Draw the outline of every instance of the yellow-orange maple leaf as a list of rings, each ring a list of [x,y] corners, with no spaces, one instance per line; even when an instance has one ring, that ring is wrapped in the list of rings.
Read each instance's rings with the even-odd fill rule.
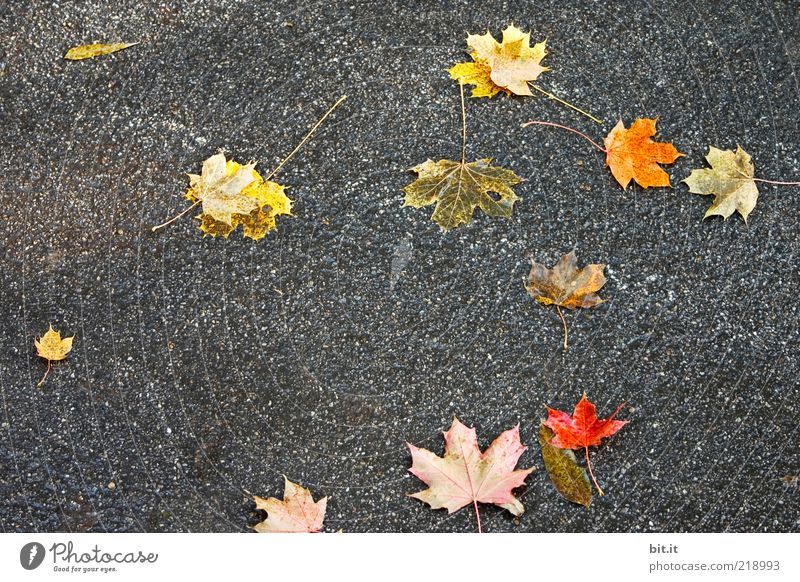
[[[670,164],[683,155],[670,143],[658,143],[649,139],[656,134],[656,119],[636,119],[630,128],[626,128],[621,120],[605,138],[606,165],[610,167],[613,176],[623,188],[627,187],[631,180],[635,180],[641,187],[670,187],[669,175],[657,164]]]
[[[60,333],[52,328],[51,324],[48,331],[38,339],[34,341],[38,356],[48,360],[47,368],[44,375],[38,385],[42,385],[50,370],[52,361],[64,360],[72,348],[74,336],[61,338]]]

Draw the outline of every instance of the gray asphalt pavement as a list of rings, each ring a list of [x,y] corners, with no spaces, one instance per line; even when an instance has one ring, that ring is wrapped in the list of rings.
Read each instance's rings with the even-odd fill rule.
[[[760,185],[761,199],[748,220],[701,219],[711,199],[691,194],[678,182],[703,164],[707,146],[747,149],[761,178],[800,180],[800,15],[795,0],[575,2],[294,2],[120,0],[112,2],[8,2],[0,10],[0,144],[0,236],[4,252],[0,280],[0,522],[1,531],[246,531],[261,518],[246,494],[281,496],[284,475],[329,498],[326,531],[475,531],[475,520],[468,508],[449,516],[406,496],[425,487],[410,474],[406,441],[442,453],[441,433],[455,415],[478,430],[482,446],[519,421],[526,450],[519,466],[536,468],[519,494],[528,511],[519,519],[493,506],[481,507],[485,531],[800,531],[800,492],[785,477],[800,473],[800,379],[798,220],[800,188]],[[470,159],[489,157],[524,178],[512,220],[477,215],[471,224],[443,234],[430,219],[431,209],[404,208],[402,188],[415,177],[406,169],[426,160],[459,157],[461,124],[458,88],[445,71],[464,58],[466,33],[499,32],[511,22],[549,44],[541,86],[603,118],[601,126],[541,96],[467,101]],[[277,177],[294,201],[294,213],[263,241],[206,239],[189,217],[154,235],[149,228],[185,208],[186,176],[217,150],[268,172],[343,93],[349,98]],[[535,439],[545,404],[569,411],[585,390],[604,415],[625,400],[626,427],[591,454],[604,495],[587,510],[560,499],[546,477]],[[668,168],[675,189],[620,189],[598,153],[574,135],[543,127],[519,128],[530,118],[565,123],[601,139],[621,117],[627,124],[637,117],[658,117],[659,136],[687,155]],[[564,354],[557,313],[534,303],[523,287],[529,255],[550,265],[574,247],[580,263],[606,262],[605,305],[567,315],[572,347]],[[32,347],[49,323],[75,339],[74,351],[36,388],[45,366]],[[67,62],[60,57],[74,44],[140,40],[141,45],[91,61]]]

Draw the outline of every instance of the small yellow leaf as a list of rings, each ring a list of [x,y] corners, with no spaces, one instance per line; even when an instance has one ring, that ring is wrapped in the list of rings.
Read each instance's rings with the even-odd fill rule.
[[[756,205],[758,197],[758,191],[754,178],[754,165],[749,154],[738,145],[736,151],[724,150],[709,146],[709,152],[706,157],[711,169],[695,169],[684,181],[689,187],[689,192],[704,195],[714,195],[714,200],[703,218],[718,214],[726,219],[735,212],[739,213],[746,222],[749,215]]]
[[[51,362],[65,359],[72,348],[74,335],[66,338],[61,338],[60,333],[52,328],[51,324],[48,331],[41,337],[34,341],[38,356],[48,360],[48,364],[47,369],[38,386],[42,385],[51,368]]]
[[[63,59],[72,60],[82,60],[104,55],[119,51],[131,47],[140,43],[136,42],[134,43],[88,44],[70,48]]]
[[[71,350],[74,336],[68,337],[62,339],[59,332],[53,329],[51,324],[49,330],[35,342],[37,353],[40,357],[53,361],[62,360],[66,357],[67,353]]]

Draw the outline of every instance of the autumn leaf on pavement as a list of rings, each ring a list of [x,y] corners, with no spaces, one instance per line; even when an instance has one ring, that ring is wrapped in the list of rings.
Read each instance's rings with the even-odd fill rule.
[[[637,119],[627,130],[621,120],[604,139],[607,155],[606,162],[615,178],[623,188],[627,187],[631,180],[635,180],[641,187],[670,187],[669,175],[657,164],[670,164],[683,155],[670,143],[657,143],[650,138],[656,134],[656,119]]]
[[[177,215],[150,229],[154,232],[171,224],[202,204],[202,213],[196,217],[200,222],[200,228],[206,235],[227,237],[241,224],[244,236],[256,240],[263,238],[268,232],[276,228],[276,215],[291,215],[291,201],[284,193],[286,187],[270,180],[305,144],[324,121],[347,97],[343,96],[320,118],[291,152],[264,179],[255,169],[255,162],[242,165],[226,158],[222,152],[209,157],[203,164],[201,174],[189,174],[190,186],[185,197],[193,203]]]
[[[558,263],[551,269],[531,259],[531,270],[525,283],[525,287],[529,294],[538,302],[544,305],[555,305],[564,327],[564,350],[568,345],[568,335],[566,323],[560,308],[563,307],[571,310],[594,307],[605,301],[596,294],[606,283],[606,278],[603,272],[606,265],[602,264],[589,264],[581,269],[577,269],[577,258],[574,250],[562,256]]]
[[[474,61],[458,63],[448,71],[452,78],[456,80],[463,79],[464,83],[474,85],[471,97],[491,97],[502,91],[508,94],[525,95],[532,95],[527,82],[537,80],[538,76],[549,69],[539,64],[546,55],[546,41],[530,46],[530,33],[524,33],[513,24],[504,29],[502,43],[498,43],[488,30],[484,35],[467,35],[468,52]]]
[[[82,60],[99,56],[105,55],[125,49],[133,46],[139,44],[137,41],[133,43],[90,44],[78,46],[69,49],[63,58],[69,60]]]
[[[598,493],[602,496],[603,492],[595,479],[588,453],[588,446],[598,446],[603,439],[613,435],[623,427],[629,421],[618,421],[613,419],[625,403],[621,404],[608,419],[601,420],[597,418],[595,405],[590,402],[584,393],[581,399],[576,406],[572,415],[548,407],[548,417],[544,424],[556,434],[550,441],[550,445],[560,448],[569,449],[584,449],[588,468]]]
[[[42,378],[36,386],[41,386],[44,382],[51,368],[52,361],[64,360],[72,348],[74,336],[61,338],[60,332],[53,329],[52,325],[49,325],[49,330],[42,336],[38,339],[34,341],[38,356],[48,360],[47,368]]]
[[[592,497],[592,490],[588,475],[584,469],[578,465],[574,453],[569,449],[559,448],[549,444],[556,434],[542,422],[539,428],[538,438],[544,463],[550,479],[557,491],[568,501],[589,507]]]
[[[482,531],[478,503],[491,503],[499,506],[518,516],[524,512],[524,505],[513,496],[512,490],[523,485],[526,477],[534,469],[514,470],[519,459],[527,448],[521,444],[519,436],[519,425],[500,434],[483,454],[479,449],[475,429],[466,427],[455,416],[450,429],[443,433],[445,441],[444,457],[440,457],[429,451],[407,443],[412,457],[412,465],[409,471],[427,484],[429,489],[410,495],[428,504],[434,509],[445,508],[452,513],[470,504],[474,507],[479,531]]]
[[[419,175],[416,180],[404,188],[405,196],[404,205],[419,208],[436,203],[432,218],[445,231],[470,221],[476,206],[489,216],[511,218],[514,202],[519,199],[510,187],[522,181],[513,171],[491,165],[491,158],[486,158],[469,163],[446,160],[436,162],[429,160],[410,169]]]
[[[670,187],[669,176],[658,164],[672,164],[678,157],[683,156],[671,143],[654,142],[651,138],[656,132],[656,119],[636,119],[629,129],[620,120],[604,139],[605,148],[585,134],[573,128],[555,123],[535,120],[526,123],[521,126],[542,125],[560,128],[581,136],[597,149],[606,154],[606,164],[619,184],[625,189],[633,179],[643,188],[654,187]]]
[[[715,196],[714,200],[705,214],[704,219],[715,214],[727,218],[736,211],[740,213],[745,222],[756,204],[759,193],[754,178],[755,169],[750,155],[737,145],[737,150],[720,150],[710,145],[706,159],[712,169],[696,169],[683,181],[687,184],[691,193]]]
[[[542,73],[551,70],[540,63],[547,54],[545,40],[530,47],[530,33],[524,33],[513,24],[504,29],[502,43],[498,43],[488,30],[484,35],[469,34],[467,38],[468,52],[472,60],[454,65],[448,72],[452,79],[464,84],[473,85],[471,98],[492,97],[501,92],[511,95],[532,96],[531,87],[549,98],[559,102],[587,116],[596,122],[601,123],[599,119],[537,86],[532,84]]]
[[[187,200],[201,203],[203,212],[196,217],[200,222],[200,229],[206,234],[213,236],[221,235],[225,238],[241,224],[245,236],[257,241],[276,227],[276,215],[291,215],[291,201],[284,193],[285,187],[274,182],[264,180],[254,168],[255,164],[242,165],[233,161],[226,161],[224,153],[218,153],[206,160],[203,165],[201,175],[189,174],[190,188],[186,195]]]
[[[462,115],[462,145],[460,162],[445,159],[435,162],[430,159],[409,169],[418,174],[418,178],[403,189],[405,193],[404,206],[419,208],[436,203],[432,218],[445,231],[470,221],[476,207],[480,207],[487,215],[510,218],[512,214],[514,202],[519,199],[510,187],[522,181],[513,171],[491,165],[491,158],[480,159],[468,164],[465,159],[467,142],[466,117],[463,83],[459,83]]]
[[[266,511],[268,515],[266,519],[253,527],[258,533],[318,533],[322,528],[326,510],[327,496],[314,503],[310,491],[284,477],[285,481],[284,500],[273,498],[265,499],[257,496],[253,496],[257,509]]]

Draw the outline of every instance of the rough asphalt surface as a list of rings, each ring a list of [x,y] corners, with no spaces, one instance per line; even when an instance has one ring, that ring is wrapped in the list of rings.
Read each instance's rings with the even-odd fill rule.
[[[701,220],[711,198],[689,194],[680,180],[703,163],[707,145],[748,150],[761,178],[800,180],[800,12],[794,0],[575,2],[149,2],[8,2],[2,9],[0,200],[4,257],[0,274],[0,523],[3,531],[246,531],[261,518],[247,494],[281,496],[284,474],[330,500],[325,530],[474,532],[475,518],[469,507],[448,516],[406,496],[425,487],[409,473],[408,441],[442,453],[441,434],[455,415],[478,430],[481,446],[519,421],[526,450],[519,467],[538,467],[519,494],[528,511],[518,520],[493,505],[480,507],[487,531],[800,531],[800,493],[790,477],[800,472],[800,355],[798,289],[800,188],[761,184],[759,203],[746,226],[740,218]],[[402,188],[414,178],[406,169],[425,160],[460,156],[459,90],[444,70],[464,58],[466,33],[499,32],[512,21],[550,47],[540,85],[605,119],[601,126],[541,96],[468,100],[469,158],[490,157],[525,178],[512,220],[477,215],[473,223],[442,235],[426,210],[402,207]],[[235,232],[228,241],[203,238],[190,216],[154,235],[149,228],[185,208],[186,175],[221,148],[236,159],[272,169],[328,107],[343,93],[350,96],[278,178],[295,202],[294,217],[279,219],[279,230],[257,244]],[[628,426],[591,453],[605,495],[585,510],[559,498],[545,475],[535,439],[544,403],[569,411],[584,390],[605,415],[624,400]],[[567,123],[601,140],[618,118],[659,117],[659,135],[687,155],[668,168],[675,189],[620,189],[599,154],[573,134],[543,127],[519,128],[529,118]],[[572,346],[564,354],[559,317],[525,295],[526,253],[548,264],[575,247],[580,263],[608,263],[604,306],[567,314]],[[45,366],[32,347],[49,323],[75,338],[74,351],[36,388]],[[77,63],[60,58],[71,45],[122,40],[143,44],[115,55]]]

